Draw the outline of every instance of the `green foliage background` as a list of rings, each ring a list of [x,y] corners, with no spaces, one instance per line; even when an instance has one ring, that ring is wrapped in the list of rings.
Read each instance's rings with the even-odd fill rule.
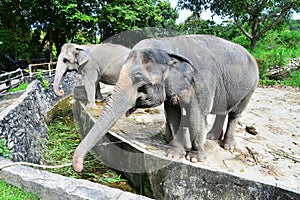
[[[300,2],[295,0],[254,1],[192,0],[179,0],[177,7],[173,8],[168,0],[116,0],[112,1],[90,0],[79,1],[75,0],[1,0],[0,5],[0,50],[14,59],[29,59],[41,57],[44,53],[55,60],[60,52],[61,47],[66,41],[80,44],[87,43],[100,43],[110,37],[126,30],[136,30],[147,27],[163,28],[176,31],[180,34],[212,34],[240,44],[247,48],[259,62],[261,78],[266,79],[266,71],[273,66],[283,66],[293,58],[299,58],[300,20],[291,20],[292,12],[300,12]],[[201,19],[202,11],[209,7],[213,13],[224,17],[224,22],[217,25],[214,21]],[[184,23],[176,24],[176,20],[179,16],[178,10],[184,8],[190,9],[194,13]]]

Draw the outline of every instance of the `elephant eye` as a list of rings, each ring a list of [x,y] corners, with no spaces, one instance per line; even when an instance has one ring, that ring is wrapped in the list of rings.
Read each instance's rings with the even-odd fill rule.
[[[65,58],[63,60],[64,64],[65,63],[69,62],[69,60]]]
[[[136,72],[135,75],[135,81],[139,82],[143,81],[144,77],[140,72]]]

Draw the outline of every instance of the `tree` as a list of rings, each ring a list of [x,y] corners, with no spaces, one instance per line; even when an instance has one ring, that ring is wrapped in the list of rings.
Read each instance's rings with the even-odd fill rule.
[[[175,20],[178,16],[178,11],[172,8],[170,4],[167,0],[111,0],[107,1],[101,0],[85,0],[83,1],[73,0],[0,0],[0,40],[4,44],[0,46],[0,50],[9,50],[15,53],[26,51],[36,51],[41,52],[46,50],[50,52],[50,59],[53,46],[55,46],[59,54],[62,45],[67,42],[82,43],[98,43],[115,34],[127,30],[137,29],[151,26],[167,28],[176,26]],[[100,34],[100,40],[97,38]],[[19,57],[15,56],[16,60]]]
[[[233,19],[236,25],[248,39],[250,39],[252,48],[255,48],[259,39],[268,31],[273,27],[280,22],[285,19],[290,19],[291,14],[292,10],[300,12],[300,4],[299,0],[238,0],[234,1],[224,0],[179,0],[177,5],[181,8],[187,8],[191,10],[196,13],[209,8],[215,14],[220,15],[223,17],[228,17]]]
[[[179,31],[185,34],[205,34],[214,35],[230,40],[239,35],[239,30],[229,22],[227,25],[222,24],[218,24],[211,20],[203,20],[199,14],[200,13],[195,13],[188,17],[185,21],[185,22],[180,24],[179,27]]]
[[[0,40],[2,43],[0,46],[0,52],[4,52],[13,58],[17,59],[20,53],[28,48],[27,42],[30,40],[30,35],[29,24],[27,23],[25,14],[23,11],[19,1],[5,0],[7,1],[0,1]]]
[[[115,1],[110,1],[101,5],[102,8],[99,13],[98,29],[100,34],[100,40],[102,41],[114,35],[123,31],[130,30],[135,30],[140,28],[149,27],[153,27],[172,28],[177,25],[175,21],[178,17],[178,11],[172,8],[169,2],[165,0],[113,0]]]

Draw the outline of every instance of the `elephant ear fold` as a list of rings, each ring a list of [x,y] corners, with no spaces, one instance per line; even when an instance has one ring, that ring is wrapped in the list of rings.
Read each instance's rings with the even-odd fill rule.
[[[88,62],[89,58],[88,59],[88,54],[86,49],[80,47],[76,47],[77,52],[76,56],[79,66],[80,66]]]
[[[167,98],[171,100],[171,102],[173,98],[177,98],[177,95],[182,91],[190,87],[194,82],[194,77],[195,71],[192,62],[187,58],[183,56],[176,54],[169,54],[170,58],[171,58],[168,64],[170,66],[169,69],[168,76],[166,79],[166,86],[167,84],[166,90]]]
[[[169,64],[171,67],[172,68],[180,74],[182,74],[187,82],[192,82],[193,76],[195,72],[194,67],[192,61],[185,57],[181,55],[177,54],[170,54],[168,55],[172,58],[171,59],[169,63]]]
[[[170,65],[175,64],[179,62],[185,62],[191,65],[192,67],[193,65],[191,61],[191,60],[184,56],[178,54],[168,53],[169,57],[170,55],[171,60],[168,64]]]

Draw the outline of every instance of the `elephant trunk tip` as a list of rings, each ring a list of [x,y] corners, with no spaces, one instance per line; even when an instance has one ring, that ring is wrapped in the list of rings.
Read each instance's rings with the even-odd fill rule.
[[[54,90],[55,94],[58,96],[63,96],[64,94],[64,90],[60,89],[61,90]]]
[[[74,171],[78,173],[81,172],[82,172],[83,168],[83,157],[79,156],[76,156],[74,155],[72,164]]]

